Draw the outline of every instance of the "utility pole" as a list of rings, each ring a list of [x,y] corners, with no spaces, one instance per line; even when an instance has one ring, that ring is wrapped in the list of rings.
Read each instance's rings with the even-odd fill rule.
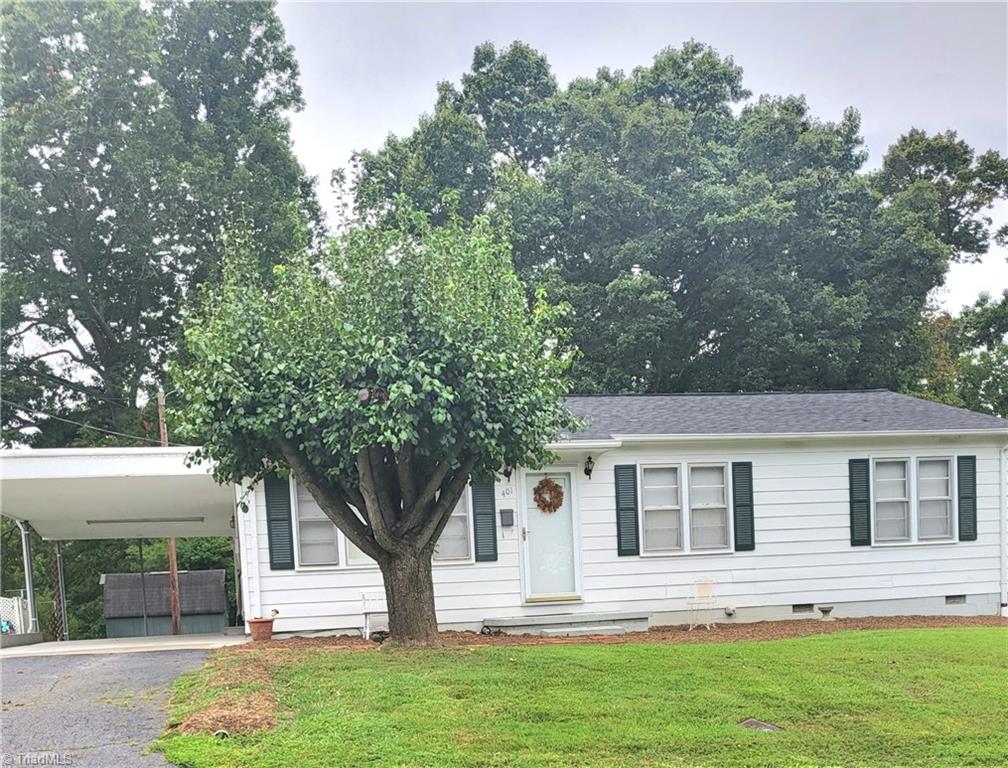
[[[174,537],[168,537],[167,542],[167,553],[169,573],[169,594],[172,635],[181,635],[181,618],[176,547]],[[165,400],[163,390],[159,385],[157,393],[157,403],[159,426],[160,445],[168,447],[167,429],[165,419]]]

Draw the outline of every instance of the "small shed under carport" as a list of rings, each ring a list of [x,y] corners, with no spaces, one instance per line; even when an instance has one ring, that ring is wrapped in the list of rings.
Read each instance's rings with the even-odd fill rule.
[[[57,542],[78,539],[153,539],[171,537],[226,536],[234,540],[233,518],[236,500],[234,486],[216,484],[210,464],[191,464],[187,458],[196,448],[184,446],[158,447],[27,449],[0,451],[0,514],[15,520],[21,530],[26,587],[32,630],[38,632],[38,619],[32,585],[29,525],[45,540]],[[185,601],[185,585],[180,585],[180,601]],[[62,580],[61,560],[57,546],[57,557]]]
[[[107,638],[172,634],[168,572],[116,573],[103,575],[104,613]],[[228,611],[224,569],[194,571],[178,571],[178,577],[181,613],[181,634],[223,633],[228,625]]]

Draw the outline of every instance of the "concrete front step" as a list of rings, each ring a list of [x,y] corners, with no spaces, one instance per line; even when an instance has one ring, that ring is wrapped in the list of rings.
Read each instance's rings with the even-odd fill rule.
[[[578,626],[547,628],[542,629],[540,634],[545,637],[568,637],[587,636],[610,635],[619,635],[626,634],[626,629],[618,625],[608,624],[600,626]]]
[[[560,624],[581,626],[596,623],[648,621],[649,614],[636,611],[586,611],[575,613],[563,613],[545,614],[531,613],[527,615],[506,617],[487,618],[482,622],[487,626],[504,629],[511,627],[525,627],[535,625],[543,626]]]

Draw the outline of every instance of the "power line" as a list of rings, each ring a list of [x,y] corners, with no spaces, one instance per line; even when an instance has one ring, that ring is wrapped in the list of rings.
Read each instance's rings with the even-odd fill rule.
[[[8,400],[3,402],[10,406],[55,420],[93,430],[115,436],[142,441],[156,445],[161,445],[161,441],[107,429],[58,416],[18,403]],[[190,447],[185,445],[168,442],[168,445],[174,447]]]

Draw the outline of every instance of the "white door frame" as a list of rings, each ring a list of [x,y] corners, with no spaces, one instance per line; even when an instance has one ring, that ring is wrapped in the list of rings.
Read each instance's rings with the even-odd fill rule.
[[[538,470],[526,470],[522,469],[518,470],[519,509],[521,517],[521,574],[523,603],[531,604],[581,602],[583,593],[581,567],[582,563],[581,532],[577,486],[576,465],[554,465]],[[572,594],[554,595],[530,595],[531,583],[530,567],[531,563],[526,532],[528,527],[528,508],[531,501],[527,495],[526,480],[529,475],[569,474],[569,502],[572,519],[572,535],[574,579],[575,590]]]

